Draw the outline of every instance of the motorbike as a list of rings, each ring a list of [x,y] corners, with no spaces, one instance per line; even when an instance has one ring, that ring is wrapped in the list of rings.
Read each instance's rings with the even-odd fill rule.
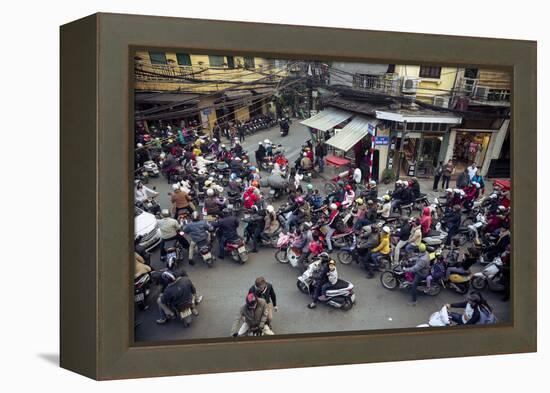
[[[420,197],[413,200],[413,209],[420,210],[421,212],[424,207],[429,207],[430,205],[430,203],[426,194],[421,194],[421,196]]]
[[[161,208],[155,198],[149,198],[141,202],[136,203],[137,205],[145,211],[154,215],[158,218],[160,218]]]
[[[168,268],[171,269],[175,268],[184,258],[184,249],[178,241],[175,241],[174,246],[166,248],[165,260]],[[183,232],[180,232],[180,235],[183,236]]]
[[[484,290],[487,286],[490,290],[498,292],[505,290],[505,286],[502,282],[503,279],[502,268],[503,263],[500,257],[496,257],[494,261],[490,263],[480,272],[474,274],[472,281],[472,287],[477,290]]]
[[[435,230],[431,230],[426,236],[422,238],[422,242],[429,246],[436,247],[442,245],[445,241],[447,237],[447,233],[442,230],[441,222],[436,224],[436,228]]]
[[[439,280],[439,284],[441,287],[450,289],[461,295],[468,293],[471,283],[471,273],[463,274],[455,274],[450,274],[448,281],[445,277]]]
[[[407,289],[411,287],[413,274],[407,274],[399,264],[390,270],[386,270],[381,274],[380,279],[382,286],[386,289],[390,290],[403,289]],[[422,280],[417,287],[417,290],[431,296],[437,296],[441,291],[441,286],[436,282],[432,282],[429,288],[426,285],[426,281]]]
[[[143,167],[144,171],[148,174],[149,177],[159,177],[160,173],[159,169],[157,165],[154,161],[150,160],[145,162],[144,161]]]
[[[261,246],[272,247],[277,247],[277,240],[280,230],[280,226],[276,232],[269,236],[268,236],[262,232],[258,240],[258,244]],[[244,218],[241,219],[245,224],[243,231],[246,240],[248,241],[253,237],[253,233],[250,229],[251,224],[252,220],[249,214],[245,214]]]
[[[279,263],[286,264],[290,263],[292,267],[298,268],[298,261],[303,251],[292,246],[292,244],[296,238],[293,234],[289,233],[280,232],[278,239],[276,244],[278,249],[275,254],[275,258]]]
[[[151,277],[150,273],[145,273],[134,279],[134,302],[141,311],[147,309],[147,298],[151,291]]]
[[[348,311],[352,308],[356,301],[355,295],[353,291],[354,286],[351,282],[340,279],[326,291],[326,300],[322,302],[330,306],[344,311]],[[318,260],[311,263],[303,274],[297,278],[297,288],[304,294],[312,295],[315,290],[316,281],[314,278],[315,273],[320,267],[321,261]]]
[[[224,247],[226,253],[228,253],[235,261],[241,263],[239,264],[244,264],[248,259],[248,252],[245,245],[244,240],[240,238],[235,239],[227,241]]]

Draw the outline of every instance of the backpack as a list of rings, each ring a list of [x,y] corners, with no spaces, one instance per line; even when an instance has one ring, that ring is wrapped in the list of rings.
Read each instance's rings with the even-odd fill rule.
[[[482,307],[479,307],[480,316],[479,320],[477,324],[495,324],[497,323],[497,319],[495,315],[488,309],[484,307],[480,306]]]
[[[446,269],[443,263],[437,262],[432,266],[431,273],[432,279],[435,280],[441,279],[445,274]]]

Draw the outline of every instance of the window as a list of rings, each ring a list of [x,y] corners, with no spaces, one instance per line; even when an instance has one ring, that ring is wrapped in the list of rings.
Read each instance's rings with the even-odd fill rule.
[[[464,75],[465,79],[466,78],[476,79],[478,76],[478,69],[476,68],[465,68]]]
[[[209,56],[209,65],[212,67],[222,67],[224,63],[224,56],[212,55]]]
[[[167,61],[166,56],[164,52],[149,52],[149,53],[151,64],[167,64]]]
[[[251,69],[255,68],[255,62],[254,57],[244,57],[244,67],[248,69],[253,68]]]
[[[185,66],[192,66],[190,56],[189,54],[182,53],[178,53],[176,54],[178,65]]]
[[[395,64],[389,64],[388,66],[387,73],[395,73]]]
[[[441,67],[435,66],[421,66],[420,68],[419,77],[424,78],[430,78],[439,79],[441,75]]]
[[[227,64],[228,68],[232,69],[236,68],[235,67],[234,57],[232,56],[227,56]]]

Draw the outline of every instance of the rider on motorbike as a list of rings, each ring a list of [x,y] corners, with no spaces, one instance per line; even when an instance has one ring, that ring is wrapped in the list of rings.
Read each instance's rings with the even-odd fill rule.
[[[372,266],[377,266],[379,263],[378,259],[385,255],[389,255],[391,251],[390,240],[390,235],[391,229],[387,226],[382,227],[382,233],[380,237],[380,242],[376,247],[372,249],[371,254],[371,259],[372,263],[367,265],[367,278],[373,278]]]
[[[325,258],[321,258],[321,267],[316,272],[315,287],[313,295],[313,299],[311,303],[307,307],[311,309],[316,308],[318,300],[322,301],[326,300],[326,291],[331,287],[329,286],[335,285],[338,280],[338,274],[336,270],[336,266],[334,260],[328,260]]]
[[[166,322],[168,317],[173,318],[174,316],[174,311],[176,311],[183,306],[189,305],[194,316],[197,316],[199,313],[196,307],[202,300],[202,296],[197,296],[197,291],[190,279],[186,276],[181,276],[177,278],[171,272],[167,271],[162,274],[163,278],[167,279],[169,283],[157,300],[157,303],[159,307],[160,318],[155,321],[159,324],[162,324]]]
[[[430,273],[430,258],[426,248],[425,244],[421,243],[418,248],[419,248],[419,254],[416,259],[415,264],[411,267],[404,267],[402,271],[414,273],[414,277],[413,281],[411,285],[411,302],[407,303],[414,307],[417,303],[417,287],[422,280],[425,280]]]
[[[231,336],[235,337],[240,336],[244,336],[251,333],[258,335],[272,335],[274,334],[267,323],[268,315],[269,313],[268,306],[265,300],[256,296],[255,293],[247,293],[245,305],[241,307],[231,330]]]
[[[191,238],[191,241],[189,249],[189,262],[192,266],[193,262],[193,254],[195,246],[200,247],[207,244],[209,239],[209,235],[208,231],[211,227],[207,223],[206,221],[200,219],[200,216],[198,212],[192,212],[192,221],[188,223],[183,227],[182,231]]]
[[[212,223],[212,227],[218,230],[218,257],[223,260],[225,256],[225,246],[226,242],[234,240],[239,238],[237,231],[239,224],[239,220],[233,215],[231,210],[226,208],[222,212],[223,217]]]

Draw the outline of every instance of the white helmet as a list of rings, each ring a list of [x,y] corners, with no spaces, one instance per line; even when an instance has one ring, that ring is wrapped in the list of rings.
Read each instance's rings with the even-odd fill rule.
[[[389,234],[390,232],[390,228],[387,226],[383,226],[382,231],[385,233]]]
[[[205,169],[199,169],[198,172],[199,175],[203,175],[207,173],[206,172]]]
[[[370,180],[369,183],[370,185],[375,186],[377,184],[376,181],[372,180]]]
[[[164,152],[160,154],[160,158],[163,159],[167,156],[166,155]]]
[[[445,191],[448,193],[452,193],[453,191],[453,189],[449,188],[448,187]]]
[[[497,195],[493,193],[494,194],[490,194],[489,197],[491,199],[496,199],[497,197]]]
[[[143,144],[141,143],[137,143],[137,148],[142,148],[143,146]]]
[[[164,217],[169,217],[170,215],[170,213],[168,209],[162,209],[161,214]]]
[[[274,207],[272,205],[268,205],[266,208],[267,212],[272,213],[274,212]]]
[[[498,207],[498,211],[504,211],[506,210],[505,206],[501,205],[499,206]]]
[[[480,188],[480,183],[476,182],[472,182],[472,186],[473,184],[476,188]]]
[[[337,205],[335,203],[331,203],[329,207],[331,210],[335,210],[337,209]]]
[[[264,143],[269,144],[271,143],[269,139],[265,139],[264,142]]]
[[[207,196],[212,197],[210,196],[214,196],[214,192],[215,193],[213,189],[212,188],[208,188],[210,189],[207,189]]]
[[[461,190],[460,189],[460,194],[461,196],[465,196],[466,195],[465,191]]]
[[[237,161],[241,161],[240,157],[236,157],[235,160]]]
[[[175,191],[180,189],[180,185],[177,183],[172,185],[172,189]]]
[[[227,148],[226,147],[225,144],[222,144],[221,147],[223,149]]]
[[[217,142],[217,139],[216,138],[212,138],[212,139],[213,142]]]
[[[262,142],[260,141],[259,140],[258,145],[262,145]]]
[[[456,188],[452,191],[455,193],[458,194],[462,191],[460,189]]]
[[[168,130],[171,130],[172,128],[169,124],[167,127]]]

